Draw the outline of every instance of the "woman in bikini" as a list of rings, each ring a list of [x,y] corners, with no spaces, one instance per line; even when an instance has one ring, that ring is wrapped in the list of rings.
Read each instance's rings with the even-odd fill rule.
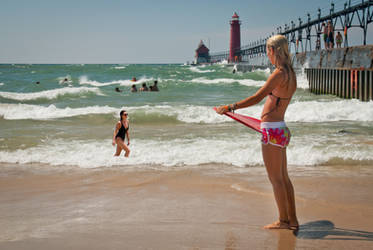
[[[287,38],[281,35],[275,35],[268,39],[266,47],[269,60],[276,68],[262,87],[253,95],[245,99],[233,104],[218,107],[217,113],[221,114],[238,109],[245,108],[257,104],[267,96],[263,109],[261,119],[262,141],[262,153],[269,179],[272,185],[279,213],[279,220],[264,227],[267,229],[286,229],[297,230],[299,227],[296,212],[293,186],[288,176],[286,150],[290,140],[290,132],[284,121],[285,112],[297,87],[296,76],[291,64]]]
[[[114,131],[112,144],[114,147],[116,143],[117,144],[116,153],[113,155],[118,157],[123,149],[126,152],[124,157],[128,157],[130,153],[130,149],[127,147],[130,145],[129,128],[129,122],[127,118],[128,114],[125,110],[121,110],[123,111],[120,111],[120,121],[117,122]],[[126,146],[125,142],[125,138],[127,135],[127,140],[128,142]]]

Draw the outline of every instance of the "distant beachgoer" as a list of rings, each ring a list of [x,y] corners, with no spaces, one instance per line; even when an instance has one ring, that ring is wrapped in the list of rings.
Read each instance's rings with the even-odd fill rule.
[[[316,41],[316,45],[315,48],[317,51],[321,49],[321,44],[319,36]]]
[[[122,150],[123,150],[127,153],[123,156],[128,157],[130,153],[130,149],[127,147],[130,145],[129,128],[129,122],[127,118],[128,114],[125,110],[121,110],[123,111],[120,111],[120,121],[117,122],[115,127],[113,137],[112,144],[114,147],[116,143],[117,145],[116,151],[114,155],[115,156],[119,156]],[[127,135],[127,146],[125,143],[125,139]]]
[[[328,38],[327,40],[328,36],[328,30],[325,24],[326,23],[322,23],[323,34],[324,46],[325,49],[328,49],[328,40],[327,42]]]
[[[36,84],[40,84],[39,80],[38,82],[37,80]]]
[[[69,80],[66,78],[65,77],[64,82],[67,82]]]
[[[336,41],[337,48],[341,48],[341,45],[343,41],[343,38],[340,32],[338,30],[338,32],[335,39]]]
[[[150,86],[150,91],[156,91],[154,92],[159,91],[158,86],[157,87],[158,81],[156,80],[155,79],[154,84],[153,86]]]
[[[137,80],[136,77],[133,77],[132,80],[134,82],[138,81]]]
[[[244,108],[258,104],[267,96],[263,109],[261,119],[262,141],[262,153],[268,176],[273,188],[275,198],[279,213],[279,220],[264,227],[266,229],[283,229],[298,230],[299,224],[297,219],[293,186],[288,175],[287,166],[286,148],[290,141],[290,132],[284,121],[285,112],[297,87],[296,75],[293,69],[290,56],[288,49],[288,42],[285,36],[281,35],[275,35],[268,39],[266,45],[267,55],[270,61],[276,68],[262,87],[253,95],[236,103],[218,107],[216,112],[221,114],[238,109]]]
[[[133,92],[137,92],[137,89],[135,84],[133,85],[132,86],[130,91]]]
[[[121,92],[123,91],[118,88],[120,87],[116,87],[115,90],[117,92]]]
[[[141,89],[140,87],[140,91],[149,91],[148,86],[147,88],[146,83],[143,83]]]

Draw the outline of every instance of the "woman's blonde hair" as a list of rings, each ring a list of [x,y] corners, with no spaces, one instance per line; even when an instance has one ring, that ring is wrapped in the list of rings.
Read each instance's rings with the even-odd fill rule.
[[[288,41],[286,37],[282,35],[274,35],[268,39],[266,44],[267,48],[272,48],[274,53],[275,58],[275,62],[274,63],[276,68],[282,68],[287,72],[288,76],[288,81],[289,81],[293,78],[295,78],[295,74],[294,70],[292,66],[290,55],[288,48]]]

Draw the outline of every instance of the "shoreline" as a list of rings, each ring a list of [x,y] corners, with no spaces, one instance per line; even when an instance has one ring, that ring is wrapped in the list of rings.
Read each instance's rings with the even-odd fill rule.
[[[349,176],[333,175],[326,170],[322,173],[310,176],[292,175],[292,169],[288,170],[295,188],[297,210],[301,228],[296,235],[291,230],[263,230],[263,226],[277,219],[277,211],[270,184],[264,171],[258,171],[238,173],[215,173],[212,168],[224,167],[212,165],[203,169],[199,168],[159,170],[151,169],[132,171],[124,171],[119,168],[95,169],[78,169],[66,166],[64,170],[42,166],[7,166],[0,163],[0,222],[2,226],[0,237],[0,248],[9,249],[64,249],[68,248],[81,249],[149,249],[293,249],[297,248],[318,249],[371,249],[373,244],[373,201],[371,194],[373,181],[370,174],[360,174],[359,169],[342,167],[335,172],[343,170],[349,172]]]

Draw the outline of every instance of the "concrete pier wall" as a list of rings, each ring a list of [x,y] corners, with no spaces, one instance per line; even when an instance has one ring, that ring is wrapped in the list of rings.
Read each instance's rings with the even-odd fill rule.
[[[296,71],[306,68],[341,69],[355,69],[360,68],[369,69],[373,68],[373,45],[368,45],[366,46],[360,46],[344,48],[337,48],[330,50],[323,50],[300,53],[292,55],[293,66]],[[252,70],[252,68],[269,68],[272,66],[269,61],[266,55],[262,55],[257,57],[249,58],[248,62],[239,63],[236,67],[238,71],[246,72]]]
[[[293,59],[293,67],[298,69],[301,68],[312,68],[335,69],[347,69],[362,68],[366,69],[373,68],[373,45],[369,45],[365,46],[361,46],[344,48],[338,48],[331,50],[325,50],[315,51],[304,53],[298,53]]]
[[[355,98],[361,101],[368,101],[373,100],[373,44],[366,46],[361,46],[345,48],[340,48],[329,50],[324,50],[301,53],[292,56],[293,66],[296,72],[304,72],[307,77],[309,85],[309,89],[312,93],[319,94],[329,94],[336,95],[342,98]],[[249,58],[249,62],[241,63],[234,65],[234,70],[243,72],[250,71],[259,68],[273,68],[266,55]]]

